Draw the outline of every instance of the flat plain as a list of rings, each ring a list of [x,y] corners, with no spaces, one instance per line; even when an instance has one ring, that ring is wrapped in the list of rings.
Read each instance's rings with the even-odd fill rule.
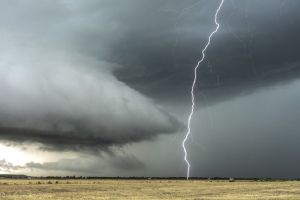
[[[237,181],[231,182],[227,181],[191,180],[123,180],[103,180],[99,179],[95,180],[23,180],[0,179],[0,200],[69,200],[73,199],[90,200],[112,200],[117,199],[150,200],[164,199],[187,200],[264,200],[279,200],[283,199],[292,200],[300,200],[300,181],[268,181],[264,182],[258,181]]]

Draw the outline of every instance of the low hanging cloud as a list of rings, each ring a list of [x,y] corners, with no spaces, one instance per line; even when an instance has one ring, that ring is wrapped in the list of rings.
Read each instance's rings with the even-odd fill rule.
[[[8,160],[2,159],[0,161],[0,171],[10,172],[13,171],[23,169],[24,167],[12,164],[13,163],[6,161]]]
[[[113,166],[119,170],[137,170],[145,168],[145,164],[137,158],[135,156],[131,155],[120,156],[112,157],[109,163]]]
[[[90,156],[81,157],[70,159],[64,159],[56,161],[50,162],[41,163],[35,162],[29,162],[25,164],[25,167],[31,170],[41,171],[46,170],[50,170],[55,172],[59,171],[68,172],[72,172],[76,174],[86,174],[84,175],[96,174],[101,175],[107,173],[115,173],[135,171],[144,169],[145,167],[144,163],[137,158],[133,155],[117,155],[113,157],[108,156],[108,157],[104,156],[100,158],[98,157]],[[18,166],[13,166],[16,167]]]
[[[0,140],[15,142],[28,142],[41,143],[45,149],[60,150],[100,149],[107,150],[112,146],[119,146],[129,143],[152,139],[159,134],[176,132],[180,126],[177,120],[167,113],[154,102],[116,79],[112,73],[112,69],[116,67],[112,64],[81,56],[52,49],[45,46],[41,47],[26,43],[24,39],[18,41],[19,37],[5,36],[0,49]]]
[[[104,168],[108,167],[106,166],[98,159],[97,158],[93,160],[84,158],[79,158],[81,159],[65,159],[54,162],[48,162],[42,163],[32,162],[26,163],[25,167],[28,169],[36,171],[42,171],[44,170],[49,171],[54,171],[71,172],[81,174],[102,173]]]

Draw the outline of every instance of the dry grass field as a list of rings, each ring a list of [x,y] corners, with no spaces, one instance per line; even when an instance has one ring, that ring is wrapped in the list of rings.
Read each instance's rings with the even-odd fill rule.
[[[300,182],[296,181],[255,182],[249,181],[238,181],[234,182],[224,181],[206,181],[194,180],[190,181],[180,180],[8,180],[4,179],[0,181],[0,200],[63,200],[79,199],[84,200],[108,199],[112,200],[115,199],[154,200],[158,199],[193,200],[244,200],[248,199],[252,200],[256,199],[265,200],[279,200],[284,199],[293,200],[300,199]]]

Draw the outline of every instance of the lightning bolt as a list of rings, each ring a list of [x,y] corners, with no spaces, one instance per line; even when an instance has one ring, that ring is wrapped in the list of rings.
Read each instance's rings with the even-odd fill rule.
[[[191,120],[193,116],[194,112],[195,100],[194,94],[194,90],[197,79],[197,71],[199,67],[205,58],[205,53],[210,44],[212,36],[217,32],[220,26],[220,25],[218,22],[218,14],[224,2],[224,0],[221,0],[221,1],[215,13],[214,20],[214,22],[216,26],[215,30],[211,32],[208,38],[208,40],[205,46],[202,51],[202,57],[197,63],[197,64],[194,69],[194,78],[191,89],[191,103],[192,101],[191,111],[188,118],[187,131],[185,137],[182,142],[182,146],[184,151],[184,159],[186,163],[187,167],[187,172],[186,179],[188,180],[190,176],[190,168],[191,166],[189,161],[187,157],[187,152],[186,147],[185,145],[188,138],[191,133],[191,129],[190,124],[191,126]]]

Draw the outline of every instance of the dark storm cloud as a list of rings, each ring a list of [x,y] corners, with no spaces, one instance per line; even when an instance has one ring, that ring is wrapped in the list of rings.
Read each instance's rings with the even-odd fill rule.
[[[300,82],[296,81],[290,84],[268,90],[260,91],[254,95],[246,96],[229,101],[220,103],[205,110],[207,112],[196,112],[193,125],[193,133],[188,147],[193,168],[192,173],[197,176],[258,177],[289,178],[299,178],[299,168],[300,160],[298,155],[299,149],[299,142],[300,137],[299,132],[300,126],[299,122],[300,114],[300,96],[299,90]]]
[[[188,98],[188,91],[191,83],[193,66],[194,67],[209,33],[214,28],[213,15],[219,1],[197,1],[193,0],[185,1],[141,1],[135,0],[121,1],[117,3],[109,1],[56,1],[32,1],[24,3],[17,1],[12,1],[3,5],[1,15],[4,30],[21,33],[33,37],[40,43],[90,56],[99,60],[120,64],[123,67],[113,70],[118,79],[125,82],[142,93],[155,98],[166,98],[175,97]],[[298,12],[299,2],[294,0],[288,1],[275,0],[260,1],[256,0],[252,1],[248,0],[243,1],[227,0],[221,10],[219,19],[221,26],[220,30],[215,36],[207,54],[207,59],[200,68],[197,88],[207,94],[209,101],[216,100],[222,100],[224,96],[232,97],[245,90],[253,91],[257,88],[293,78],[298,77],[299,61],[297,51],[300,42],[298,37],[300,30],[297,25],[299,21]],[[12,11],[16,15],[9,15]],[[239,88],[233,89],[237,84]],[[225,89],[228,93],[224,94]]]
[[[78,1],[48,1],[38,2],[33,0],[28,2],[12,1],[3,4],[1,8],[2,29],[20,33],[34,37],[40,43],[76,52],[109,62],[119,63],[122,67],[114,71],[118,79],[122,80],[139,91],[156,98],[163,98],[182,96],[187,96],[192,77],[192,68],[194,67],[209,33],[214,28],[213,15],[219,1],[192,0],[184,1],[175,0],[161,1],[133,0],[114,2],[105,0],[84,2]],[[228,96],[234,96],[254,83],[261,82],[255,88],[281,81],[284,73],[284,79],[294,78],[294,74],[298,73],[299,63],[297,49],[299,45],[299,18],[298,10],[300,2],[295,0],[286,1],[278,0],[255,1],[247,0],[242,1],[232,0],[226,0],[221,11],[219,20],[221,27],[207,53],[207,59],[199,69],[198,89],[206,92],[214,99],[224,96],[221,92],[236,85],[241,87]],[[270,73],[274,75],[271,80],[267,77]],[[218,92],[210,94],[211,89]]]
[[[113,157],[110,162],[112,165],[113,166],[120,170],[137,170],[145,168],[145,167],[144,163],[137,159],[135,156],[131,155],[126,155],[128,156],[117,157]]]
[[[210,103],[216,100],[220,101],[224,96],[231,97],[238,95],[242,90],[254,91],[255,89],[299,77],[299,61],[298,48],[300,44],[299,37],[300,30],[298,9],[300,5],[299,1],[281,1],[277,0],[259,1],[235,1],[227,0],[224,4],[219,16],[220,30],[215,36],[207,52],[207,59],[200,68],[198,72],[199,76],[197,86],[198,90],[206,93]],[[194,5],[189,1],[185,6],[190,9],[186,10],[184,6],[173,4],[173,9],[167,9],[168,4],[160,4],[155,11],[160,10],[152,17],[153,10],[145,11],[144,17],[152,18],[152,23],[145,23],[146,28],[134,29],[123,38],[123,42],[117,43],[112,55],[116,57],[123,63],[127,63],[128,68],[121,68],[117,73],[118,77],[146,94],[160,98],[166,98],[182,96],[187,96],[191,84],[193,68],[207,39],[208,33],[214,29],[213,17],[218,1],[203,1],[190,8],[186,5]]]
[[[98,35],[97,41],[104,43],[98,47],[108,52],[107,45],[115,40],[115,36],[108,37],[117,25],[112,22],[107,24],[105,19],[110,17],[110,3],[106,2],[99,4],[92,1],[86,5],[77,2],[61,1],[30,1],[25,4],[19,1],[2,2],[1,10],[0,85],[1,94],[0,103],[0,139],[15,142],[35,142],[43,144],[46,149],[60,150],[65,149],[79,150],[83,148],[94,149],[107,149],[112,146],[119,146],[129,143],[152,139],[159,134],[175,133],[180,126],[179,122],[153,101],[120,81],[113,75],[112,71],[123,66],[110,62],[104,61],[105,53],[97,50],[99,57],[93,57],[92,53],[87,53],[88,49],[96,50],[85,39]],[[99,5],[99,9],[94,10],[93,6]],[[108,6],[108,10],[102,13],[102,9],[106,10]]]
[[[36,142],[46,145],[47,149],[68,149],[77,150],[83,148],[93,148],[106,149],[111,146],[151,139],[159,134],[176,132],[179,127],[179,122],[152,101],[113,77],[111,73],[104,69],[111,64],[97,62],[93,64],[91,59],[76,59],[71,61],[69,55],[60,54],[56,56],[50,55],[51,51],[43,49],[45,55],[41,55],[37,50],[20,53],[21,46],[17,50],[10,51],[5,43],[1,43],[6,47],[1,48],[1,69],[0,74],[1,78],[0,121],[0,139],[17,142]],[[99,67],[103,66],[102,70],[94,67]]]

